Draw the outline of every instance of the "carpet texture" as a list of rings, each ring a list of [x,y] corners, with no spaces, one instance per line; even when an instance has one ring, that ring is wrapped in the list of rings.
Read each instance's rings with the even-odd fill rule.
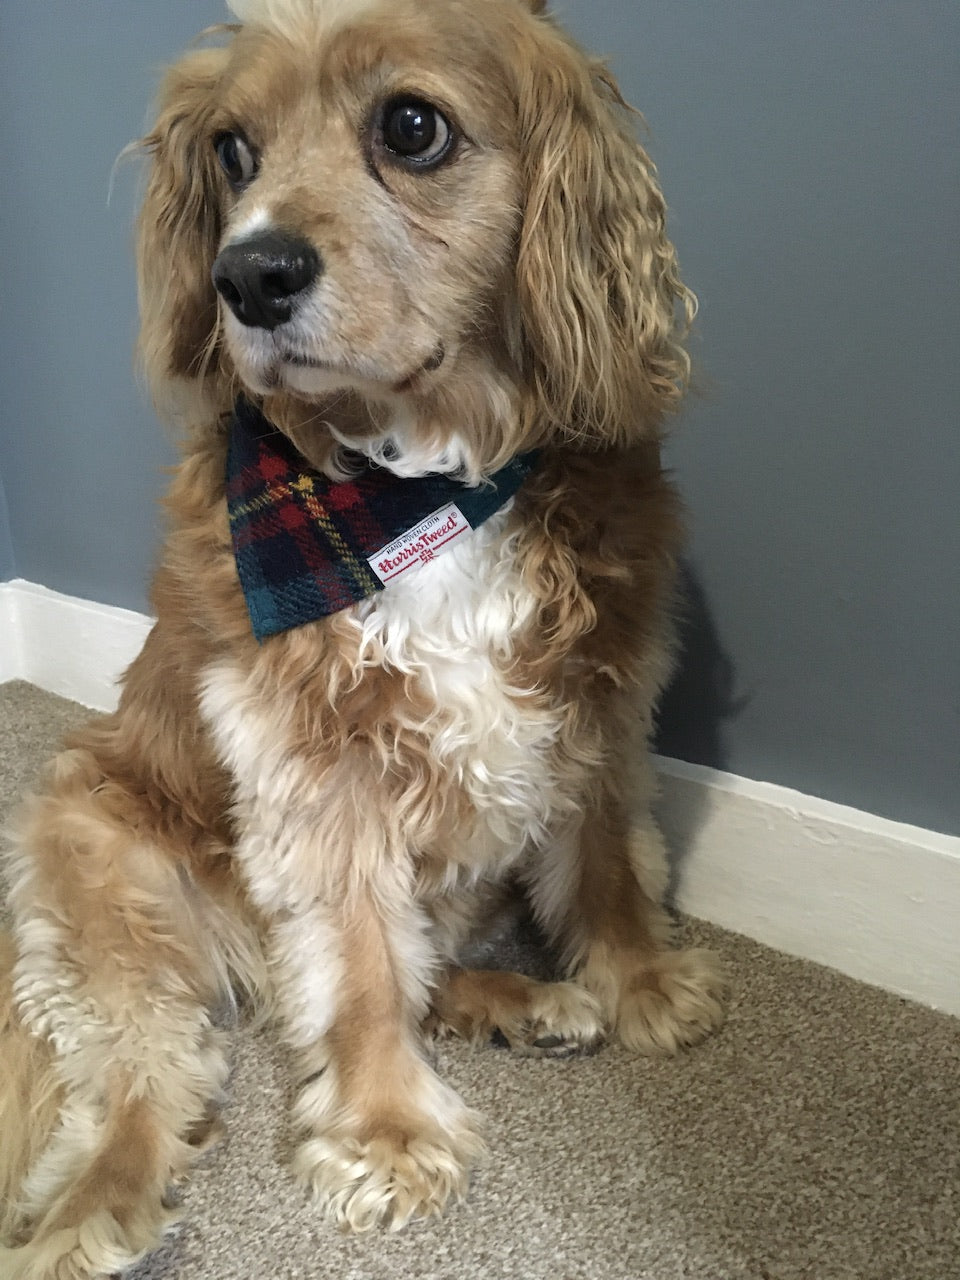
[[[699,922],[686,921],[685,938],[720,952],[732,984],[729,1018],[721,1033],[675,1061],[644,1060],[609,1045],[590,1058],[559,1061],[525,1059],[495,1048],[443,1047],[438,1068],[486,1118],[490,1157],[476,1175],[466,1202],[440,1219],[395,1234],[342,1237],[310,1207],[284,1167],[292,1138],[283,1112],[291,1089],[274,1035],[238,1029],[224,1143],[205,1158],[183,1196],[185,1222],[135,1274],[136,1280],[290,1280],[301,1277],[378,1280],[953,1280],[960,1272],[960,1022]],[[0,809],[4,815],[66,729],[89,713],[20,683],[0,686]],[[544,959],[521,930],[497,944],[493,962],[540,972]]]

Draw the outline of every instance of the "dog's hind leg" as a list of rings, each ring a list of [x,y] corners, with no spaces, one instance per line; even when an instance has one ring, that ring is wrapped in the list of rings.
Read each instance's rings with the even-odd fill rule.
[[[18,1193],[11,1188],[10,1235],[0,1251],[1,1280],[86,1280],[122,1271],[155,1245],[173,1216],[165,1201],[170,1181],[187,1169],[195,1152],[191,1143],[223,1088],[227,1070],[222,1034],[213,1027],[209,1010],[227,967],[217,954],[216,929],[172,857],[134,820],[135,798],[101,777],[89,752],[73,751],[59,758],[52,793],[30,803],[12,862],[17,959],[13,977],[14,1005],[0,1048],[0,1115],[19,1110],[16,1149],[4,1154],[10,1183],[18,1165],[30,1164]],[[40,1062],[39,1080],[25,1078]]]
[[[598,1003],[582,986],[572,982],[542,982],[514,972],[491,970],[451,969],[444,976],[433,995],[431,1013],[424,1027],[428,1034],[439,1038],[451,1034],[476,1042],[487,1040],[499,1033],[512,1050],[532,1056],[561,1057],[596,1047],[603,1035],[603,1024]]]
[[[0,937],[0,1136],[0,1241],[8,1241],[14,1236],[18,1223],[17,1199],[24,1177],[39,1155],[55,1124],[62,1102],[62,1090],[55,1068],[52,1048],[42,1037],[31,1035],[18,1016],[13,996],[13,972],[16,953],[11,938],[5,934]]]

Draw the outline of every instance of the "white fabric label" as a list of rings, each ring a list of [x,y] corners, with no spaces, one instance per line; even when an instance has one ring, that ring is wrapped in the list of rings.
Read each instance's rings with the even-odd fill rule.
[[[451,547],[459,537],[472,528],[456,504],[449,504],[431,514],[369,558],[370,567],[384,585],[409,570],[433,559]]]

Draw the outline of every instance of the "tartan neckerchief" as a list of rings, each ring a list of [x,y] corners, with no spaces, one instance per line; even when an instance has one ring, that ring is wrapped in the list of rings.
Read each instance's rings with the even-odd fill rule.
[[[257,407],[242,397],[236,403],[230,426],[226,482],[228,515],[237,571],[257,641],[345,609],[383,590],[394,579],[446,550],[457,539],[468,536],[514,495],[535,463],[534,453],[519,455],[479,486],[470,486],[441,473],[402,479],[383,467],[368,462],[350,480],[334,481],[310,466],[289,439],[266,419]]]

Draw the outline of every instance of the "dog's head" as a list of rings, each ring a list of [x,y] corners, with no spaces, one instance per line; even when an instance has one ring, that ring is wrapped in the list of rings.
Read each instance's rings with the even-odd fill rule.
[[[144,357],[152,380],[187,379],[226,403],[239,382],[282,418],[322,420],[386,456],[482,472],[523,447],[552,436],[598,444],[630,441],[652,431],[679,396],[687,369],[675,313],[691,307],[664,230],[664,205],[652,165],[634,138],[614,81],[540,14],[540,0],[230,0],[239,20],[225,46],[189,53],[167,76],[156,125],[145,141],[154,159],[141,218],[139,251]]]

